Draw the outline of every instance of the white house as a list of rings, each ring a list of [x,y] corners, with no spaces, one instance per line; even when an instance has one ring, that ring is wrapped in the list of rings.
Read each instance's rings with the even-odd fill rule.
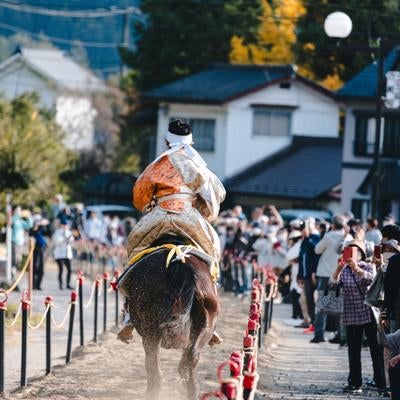
[[[40,106],[49,109],[54,109],[56,113],[56,120],[64,129],[67,133],[65,143],[68,148],[76,150],[92,149],[94,142],[94,119],[97,111],[92,107],[91,97],[93,93],[106,91],[106,87],[103,81],[97,77],[90,71],[78,64],[68,57],[62,51],[55,49],[40,49],[20,48],[15,54],[0,64],[0,93],[7,98],[12,99],[21,94],[28,92],[36,92],[40,97]]]
[[[342,102],[346,112],[343,152],[342,191],[342,208],[346,210],[352,210],[357,217],[364,218],[368,216],[370,212],[371,185],[373,184],[373,173],[372,169],[375,138],[376,83],[377,75],[376,64],[372,63],[354,77],[337,92],[338,99]],[[380,170],[380,193],[379,198],[380,208],[379,212],[381,216],[391,213],[399,220],[400,214],[400,167],[399,163],[400,155],[400,111],[383,109],[382,134],[380,148],[381,165]],[[385,59],[385,72],[398,68],[400,57],[399,49],[395,49],[388,54]]]
[[[321,146],[325,139],[324,151],[335,142],[335,160],[330,160],[334,165],[335,171],[329,179],[319,177],[314,186],[313,197],[302,197],[283,188],[277,190],[256,188],[258,183],[249,184],[243,194],[247,199],[251,195],[259,197],[256,201],[287,198],[291,206],[296,199],[307,200],[329,192],[340,184],[341,144],[338,138],[339,108],[331,92],[296,73],[296,69],[292,65],[274,66],[215,65],[210,68],[188,77],[152,90],[144,94],[144,99],[158,102],[157,153],[161,152],[165,147],[164,138],[170,120],[179,117],[187,119],[191,123],[196,147],[214,172],[227,183],[230,192],[240,196],[241,191],[235,186],[236,178],[248,177],[255,173],[263,183],[265,170],[271,170],[269,161],[278,153],[284,158],[293,156],[293,150],[298,154],[307,142],[308,146],[315,144]],[[325,166],[316,165],[309,171],[302,170],[304,174],[315,175],[315,170]],[[261,163],[265,167],[263,171],[251,169]],[[306,155],[314,158],[318,151]],[[319,155],[315,163],[321,161]],[[333,201],[338,202],[337,195]],[[290,176],[293,171],[287,171]]]

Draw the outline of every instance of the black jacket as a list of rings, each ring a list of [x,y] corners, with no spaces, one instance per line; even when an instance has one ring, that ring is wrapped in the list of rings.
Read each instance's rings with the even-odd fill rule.
[[[396,254],[390,258],[384,279],[384,307],[388,312],[389,318],[395,318],[400,316],[400,254]]]

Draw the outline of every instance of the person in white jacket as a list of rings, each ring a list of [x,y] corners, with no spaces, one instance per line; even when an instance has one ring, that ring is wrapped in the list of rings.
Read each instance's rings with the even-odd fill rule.
[[[253,233],[254,234],[260,233],[260,237],[256,240],[252,246],[255,251],[256,251],[257,255],[257,261],[259,268],[264,269],[269,268],[270,264],[269,260],[272,247],[272,243],[270,239],[266,237],[266,235],[260,231],[262,229],[256,228]]]
[[[303,318],[303,315],[300,303],[300,297],[302,290],[299,285],[297,279],[299,268],[299,263],[298,261],[300,250],[302,235],[301,231],[297,230],[293,230],[288,236],[289,242],[289,248],[286,254],[286,259],[289,265],[291,265],[291,278],[290,287],[292,302],[292,319]]]
[[[72,233],[68,226],[67,222],[61,219],[60,226],[54,233],[52,237],[53,245],[53,255],[56,262],[58,266],[59,272],[58,274],[59,286],[62,291],[63,287],[63,281],[62,277],[63,273],[63,267],[65,266],[67,271],[66,288],[69,289],[74,289],[70,286],[71,274],[71,261],[73,257],[72,247],[72,243],[74,240]]]
[[[321,240],[315,245],[315,253],[320,256],[316,273],[316,287],[317,291],[325,290],[329,283],[329,279],[334,271],[336,270],[338,261],[340,254],[339,248],[344,239],[346,241],[345,220],[342,216],[335,216],[333,219],[332,230],[325,234]],[[314,338],[310,341],[313,343],[325,342],[324,336],[326,324],[326,315],[317,312],[315,319],[315,331]]]

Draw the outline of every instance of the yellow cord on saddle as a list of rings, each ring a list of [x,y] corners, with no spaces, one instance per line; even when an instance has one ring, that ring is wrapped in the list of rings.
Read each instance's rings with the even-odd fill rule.
[[[149,248],[142,251],[130,258],[128,265],[130,266],[140,260],[144,256],[160,249],[170,249],[166,261],[166,268],[168,268],[174,256],[176,256],[176,259],[182,262],[182,263],[186,263],[186,257],[190,255],[190,251],[197,248],[191,245],[180,245],[169,244],[165,244],[158,246]],[[214,263],[210,269],[210,273],[214,282],[216,282],[219,275],[219,271],[218,266]]]
[[[182,263],[186,263],[186,257],[194,247],[190,245],[178,245],[171,249],[167,257],[166,264],[166,268],[168,268],[171,262],[172,258],[176,255],[176,259],[182,262]]]
[[[133,256],[129,259],[128,265],[132,265],[133,264],[139,260],[144,256],[155,251],[163,248],[172,250],[173,249],[178,246],[171,244],[164,244],[160,246],[152,247],[148,248],[140,252]]]

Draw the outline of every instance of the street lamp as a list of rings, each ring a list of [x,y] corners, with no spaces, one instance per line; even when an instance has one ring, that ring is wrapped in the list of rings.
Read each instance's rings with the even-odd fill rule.
[[[349,16],[342,12],[337,11],[330,14],[326,17],[324,24],[324,30],[328,37],[335,38],[347,38],[350,34],[352,30],[352,22]]]
[[[372,217],[380,218],[379,205],[380,161],[381,124],[382,116],[383,82],[384,80],[384,65],[382,46],[382,39],[380,36],[377,41],[377,47],[367,47],[368,51],[373,51],[377,53],[377,82],[376,105],[376,115],[375,134],[374,153],[372,169],[373,178],[371,196],[371,213]],[[326,18],[324,24],[324,30],[328,37],[339,39],[347,38],[351,34],[352,28],[352,22],[349,16],[342,12],[336,12],[329,14]]]

